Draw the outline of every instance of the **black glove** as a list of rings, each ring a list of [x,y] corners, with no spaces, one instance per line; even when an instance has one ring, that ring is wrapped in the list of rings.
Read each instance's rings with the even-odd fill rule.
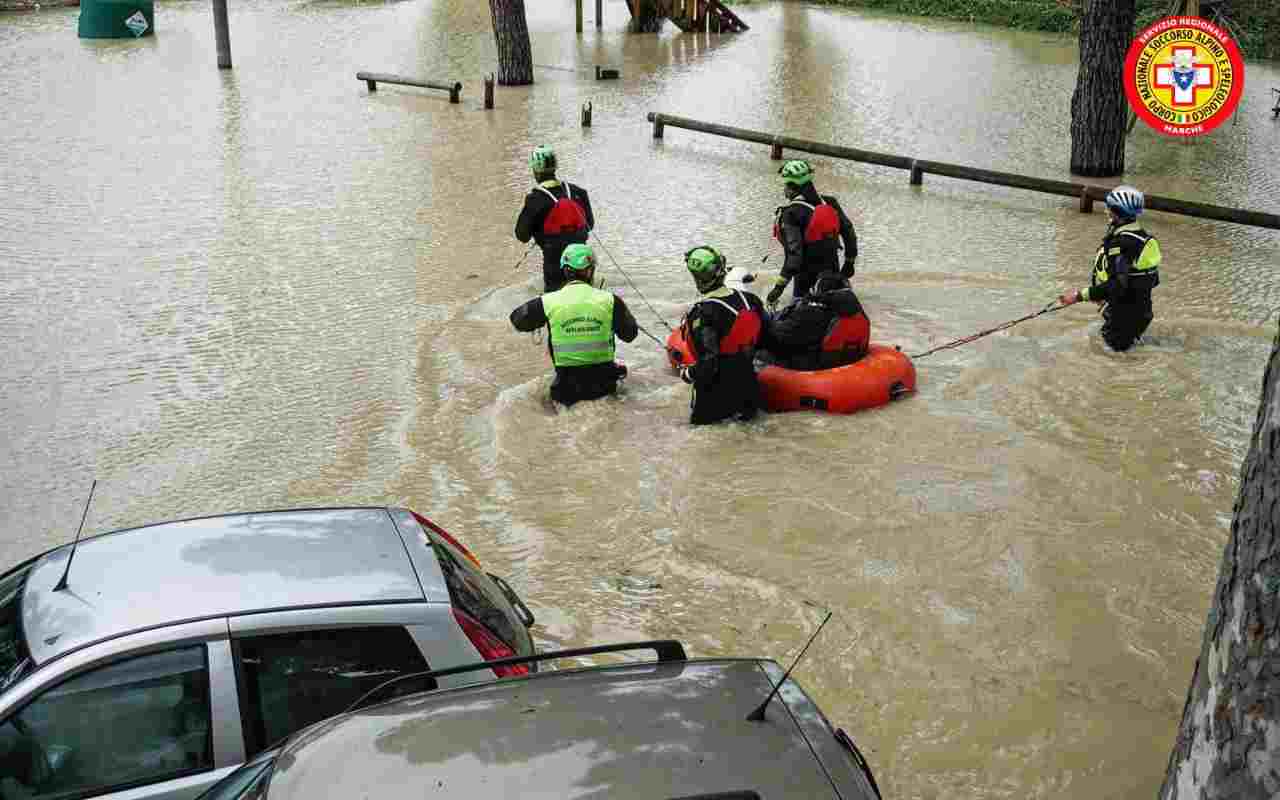
[[[776,305],[782,296],[786,288],[787,282],[780,279],[775,285],[773,289],[767,294],[767,300],[770,305]]]
[[[692,365],[684,365],[679,368],[680,379],[687,384],[693,384],[694,380],[691,374]]]
[[[852,278],[855,274],[855,260],[851,258],[844,261],[841,271],[841,275],[847,279]]]

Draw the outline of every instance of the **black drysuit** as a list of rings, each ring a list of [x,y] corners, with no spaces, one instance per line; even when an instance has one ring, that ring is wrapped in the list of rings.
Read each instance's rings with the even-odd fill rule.
[[[795,198],[815,207],[824,201],[836,210],[840,223],[839,237],[844,249],[844,262],[850,264],[849,268],[842,268],[838,243],[833,240],[805,241],[806,230],[814,212],[803,205],[790,201],[776,210],[776,234],[784,250],[785,258],[781,273],[781,278],[793,280],[793,293],[797,298],[808,294],[818,274],[825,271],[840,272],[846,279],[853,276],[852,262],[858,255],[857,236],[852,224],[834,196],[820,196],[811,184],[804,184]]]
[[[1085,299],[1104,302],[1102,313],[1104,320],[1101,333],[1106,344],[1112,349],[1119,352],[1129,349],[1145,332],[1154,316],[1151,297],[1152,291],[1159,283],[1158,268],[1139,269],[1143,252],[1152,237],[1135,223],[1109,227],[1096,259],[1107,260],[1101,270],[1096,262],[1093,282]],[[1105,275],[1105,280],[1098,280],[1100,272]]]
[[[548,234],[542,229],[545,219],[556,203],[547,195],[548,191],[558,199],[566,196],[565,183],[557,180],[550,180],[540,183],[541,188],[534,188],[528,194],[515,226],[515,237],[523,243],[533,239],[543,252],[544,292],[551,292],[561,288],[565,282],[560,262],[564,250],[569,244],[587,243],[589,233],[594,227],[594,218],[587,191],[576,184],[571,184],[571,198],[581,206],[586,216],[586,229],[576,233],[566,234]]]
[[[688,378],[693,386],[690,422],[695,425],[714,423],[732,417],[744,420],[754,418],[762,403],[753,362],[756,341],[732,354],[721,353],[721,342],[728,338],[738,318],[722,302],[741,312],[749,307],[764,319],[764,306],[759,298],[748,292],[731,291],[722,287],[706,295],[688,311],[685,322],[697,362],[688,369]]]
[[[848,287],[800,297],[767,320],[760,346],[774,362],[789,369],[804,370],[826,369],[851,363],[866,354],[865,350],[858,352],[822,352],[821,348],[823,341],[839,319],[865,313],[855,293]]]

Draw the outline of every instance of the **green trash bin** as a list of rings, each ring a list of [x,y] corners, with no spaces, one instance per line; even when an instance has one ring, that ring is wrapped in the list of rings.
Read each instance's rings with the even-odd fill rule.
[[[78,30],[79,38],[135,38],[152,35],[154,31],[154,0],[81,0]]]

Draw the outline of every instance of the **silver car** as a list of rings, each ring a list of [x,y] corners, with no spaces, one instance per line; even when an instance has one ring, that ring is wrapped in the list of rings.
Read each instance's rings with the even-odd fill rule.
[[[833,800],[879,800],[879,791],[869,767],[849,735],[833,727],[805,692],[788,677],[770,703],[771,692],[784,675],[775,662],[759,659],[687,659],[679,642],[659,641],[546,653],[519,661],[526,662],[643,648],[657,650],[658,661],[544,672],[518,679],[431,691],[431,685],[484,666],[461,667],[395,679],[374,691],[351,711],[294,735],[212,789],[202,800],[346,800],[359,797],[383,800],[477,800],[489,798],[605,798],[612,800],[829,798]],[[425,691],[392,699],[401,683]]]
[[[410,510],[395,508],[344,508],[238,514],[172,522],[95,536],[49,551],[0,576],[0,800],[102,797],[125,800],[193,798],[256,754],[302,728],[340,712],[371,688],[393,677],[454,665],[532,654],[531,613],[504,582],[483,572],[474,556],[442,529]],[[494,666],[498,677],[526,674],[528,664]]]

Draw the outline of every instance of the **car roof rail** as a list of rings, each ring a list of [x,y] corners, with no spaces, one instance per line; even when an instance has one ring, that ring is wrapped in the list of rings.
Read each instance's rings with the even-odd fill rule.
[[[663,663],[688,660],[682,643],[676,640],[651,640],[645,641],[593,646],[502,658],[436,670],[408,674],[389,679],[365,693],[347,708],[343,713],[349,713],[398,695],[386,695],[386,690],[400,683],[412,681],[422,681],[424,686],[416,691],[433,691],[439,687],[436,678],[510,665],[517,665],[599,654],[640,650],[653,650],[657,656],[657,663]]]

